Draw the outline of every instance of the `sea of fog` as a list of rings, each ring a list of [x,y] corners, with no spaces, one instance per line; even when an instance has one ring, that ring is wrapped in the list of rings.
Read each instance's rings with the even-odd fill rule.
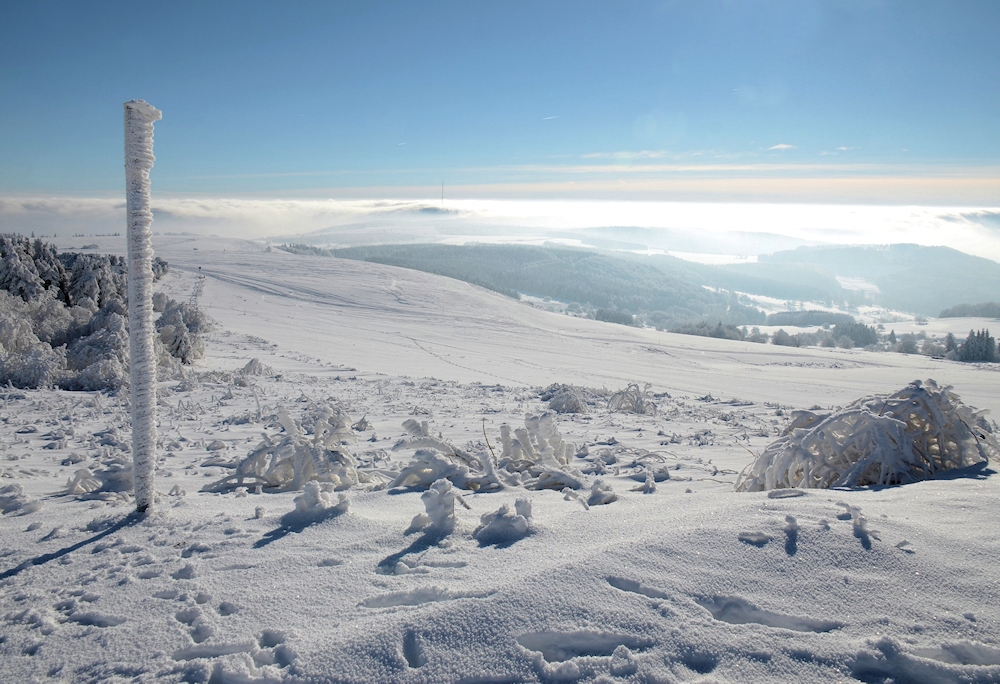
[[[363,200],[223,198],[153,194],[156,233],[184,233],[300,242],[333,247],[383,243],[428,242],[553,242],[633,251],[660,250],[698,260],[718,262],[726,257],[748,257],[809,244],[879,244],[902,243],[950,247],[1000,262],[1000,207],[954,207],[630,201],[528,200]],[[125,228],[124,201],[111,198],[50,197],[0,197],[0,231],[51,236],[55,234],[92,235],[119,232]]]

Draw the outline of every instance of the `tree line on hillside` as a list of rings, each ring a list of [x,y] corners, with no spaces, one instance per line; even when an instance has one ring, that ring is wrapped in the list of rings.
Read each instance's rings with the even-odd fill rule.
[[[702,321],[698,323],[675,327],[669,332],[781,346],[800,347],[814,346],[848,348],[863,348],[870,351],[885,351],[906,354],[917,354],[966,362],[1000,362],[1000,353],[995,340],[986,329],[979,331],[971,331],[964,343],[959,344],[951,333],[942,338],[929,336],[925,333],[897,335],[892,330],[887,334],[878,330],[883,326],[870,326],[857,322],[822,328],[814,332],[801,332],[792,334],[781,328],[770,335],[756,327],[750,328]]]
[[[1000,303],[992,302],[986,302],[977,304],[962,304],[943,310],[939,315],[940,318],[977,317],[992,318],[1000,318]]]
[[[768,326],[787,326],[806,327],[854,323],[855,319],[850,314],[818,310],[807,310],[803,311],[785,311],[768,314],[766,321]]]

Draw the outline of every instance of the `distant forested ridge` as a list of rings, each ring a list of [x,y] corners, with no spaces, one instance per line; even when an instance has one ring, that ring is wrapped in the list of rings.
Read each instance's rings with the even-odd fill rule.
[[[911,244],[895,244],[882,246],[838,246],[804,247],[758,257],[758,263],[724,267],[733,272],[777,278],[796,272],[807,273],[811,270],[826,277],[860,278],[876,286],[879,292],[872,294],[874,303],[889,308],[933,317],[956,301],[987,301],[1000,292],[1000,263],[945,247],[928,247]],[[839,300],[859,298],[861,293],[844,291]]]
[[[706,319],[736,325],[765,323],[765,313],[729,293],[710,290],[697,274],[674,275],[649,263],[616,257],[591,250],[544,246],[510,245],[392,245],[357,247],[333,250],[335,256],[409,268],[451,277],[502,292],[521,293],[581,304],[600,310],[607,321],[617,311],[622,322],[639,313],[648,324],[663,327]]]
[[[1000,303],[990,302],[986,302],[978,304],[961,304],[942,311],[938,316],[941,318],[977,317],[994,318],[1000,318]]]
[[[306,245],[284,245],[283,249],[304,254],[330,255],[405,267],[455,278],[516,297],[517,292],[581,305],[592,315],[597,308],[638,316],[638,322],[666,329],[701,320],[732,325],[758,325],[766,322],[761,311],[738,292],[786,300],[823,302],[830,306],[871,304],[931,317],[957,301],[984,301],[972,313],[950,314],[1000,317],[1000,306],[989,301],[1000,291],[1000,264],[948,248],[912,245],[803,247],[759,256],[756,263],[707,265],[684,261],[668,255],[642,255],[558,246],[405,244],[369,246],[327,250]],[[779,316],[771,325],[833,325],[850,322],[812,312],[796,312],[787,320]],[[862,289],[844,289],[845,279],[863,281]],[[950,312],[967,310],[956,306]]]

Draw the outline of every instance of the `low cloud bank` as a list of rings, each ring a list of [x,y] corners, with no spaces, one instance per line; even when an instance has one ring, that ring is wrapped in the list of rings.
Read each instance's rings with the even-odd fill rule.
[[[506,236],[559,238],[562,233],[581,229],[614,227],[721,235],[725,233],[768,234],[767,245],[773,249],[773,236],[783,236],[791,246],[804,243],[859,244],[913,243],[931,246],[947,246],[1000,262],[1000,208],[694,202],[534,200],[366,200],[159,197],[153,200],[156,233],[185,232],[257,239],[312,236],[330,244],[348,245],[377,242],[454,241],[459,236],[486,241]],[[0,198],[0,231],[52,236],[91,235],[125,231],[125,202],[115,198],[40,197],[24,198]]]

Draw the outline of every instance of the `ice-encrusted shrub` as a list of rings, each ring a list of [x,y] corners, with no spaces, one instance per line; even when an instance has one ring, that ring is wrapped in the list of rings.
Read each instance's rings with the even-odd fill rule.
[[[171,355],[179,359],[186,365],[204,356],[204,344],[199,334],[208,331],[210,327],[207,316],[195,305],[168,299],[164,306],[163,312],[155,324],[160,339]]]
[[[302,489],[307,482],[314,481],[329,484],[335,490],[345,490],[354,485],[371,481],[367,475],[360,474],[348,445],[354,443],[356,438],[350,427],[350,418],[340,411],[322,405],[298,422],[294,421],[283,407],[278,409],[278,419],[284,429],[284,437],[278,441],[266,436],[237,467],[234,474],[204,487],[203,491],[225,491],[241,487],[260,487],[282,491]]]
[[[52,244],[18,235],[0,235],[0,289],[22,298],[26,302],[39,298],[45,293],[68,306],[80,305],[87,298],[97,307],[103,306],[108,299],[126,299],[127,262],[122,256],[65,252],[60,254]],[[158,280],[169,272],[169,264],[159,257],[154,257],[152,267],[154,280]]]
[[[576,449],[574,444],[565,442],[558,431],[554,412],[548,411],[538,415],[528,415],[525,419],[525,427],[515,429],[512,436],[510,426],[506,424],[501,426],[501,440],[502,452],[498,462],[499,467],[511,473],[516,473],[522,485],[530,489],[554,489],[561,490],[567,487],[578,489],[583,487],[583,474],[570,465]]]
[[[797,410],[787,430],[741,473],[736,485],[737,491],[759,491],[790,487],[807,488],[901,484],[928,478],[947,470],[969,466],[1000,456],[1000,448],[981,412],[963,404],[950,386],[939,387],[932,379],[923,383],[916,381],[892,395],[863,397],[843,409],[827,415]]]
[[[65,288],[67,279],[65,269],[57,258],[55,247],[40,240],[31,240],[19,235],[0,235],[0,288],[27,301],[38,298],[45,290]]]
[[[501,453],[495,462],[491,453],[481,450],[474,456],[442,439],[427,434],[426,424],[419,424],[411,418],[403,426],[419,434],[397,444],[393,449],[412,448],[416,449],[413,459],[388,486],[423,488],[440,479],[447,479],[457,487],[477,491],[495,491],[510,486],[521,486],[531,489],[578,489],[584,486],[582,474],[570,465],[576,450],[574,445],[563,440],[556,426],[555,413],[546,412],[539,415],[527,415],[524,428],[511,429],[507,423],[501,426]]]
[[[653,399],[650,384],[646,383],[641,391],[637,383],[631,383],[623,390],[612,394],[608,402],[608,411],[656,416],[657,406]]]
[[[389,484],[389,488],[424,488],[439,480],[444,479],[449,481],[459,488],[475,491],[488,491],[501,489],[503,486],[488,458],[478,459],[479,467],[474,466],[472,460],[463,462],[458,456],[458,451],[442,453],[432,449],[417,449],[412,459]]]
[[[436,481],[421,495],[421,499],[425,506],[426,513],[421,513],[414,517],[407,531],[408,533],[422,531],[429,535],[440,537],[447,536],[454,531],[457,521],[454,509],[456,501],[469,508],[459,492],[455,490],[450,481],[446,479],[441,479]]]
[[[592,485],[590,495],[587,502],[588,506],[604,505],[609,504],[617,500],[617,495],[613,490],[611,485],[601,480],[596,480]]]
[[[39,338],[34,333],[30,322],[25,315],[25,306],[21,300],[5,292],[0,291],[0,353],[5,355],[24,353],[40,342]]]
[[[252,385],[257,377],[272,377],[276,374],[273,368],[262,363],[257,358],[253,358],[242,368],[233,375],[233,383],[237,386],[244,387]]]
[[[264,364],[257,358],[252,358],[239,372],[240,374],[247,377],[269,377],[275,375],[274,369]]]
[[[513,512],[509,504],[504,504],[496,512],[483,514],[480,519],[480,525],[473,531],[473,536],[481,545],[502,544],[509,544],[521,539],[531,533],[532,507],[530,501],[524,498],[520,498],[515,501]]]
[[[130,452],[116,449],[103,449],[101,455],[91,467],[79,469],[67,480],[65,494],[87,498],[112,499],[123,493],[130,493],[133,489],[132,462]]]
[[[54,350],[47,344],[39,343],[20,353],[6,355],[0,359],[0,381],[21,388],[36,388],[62,385],[67,378],[65,348],[61,347]]]
[[[12,513],[20,515],[36,512],[42,508],[43,504],[40,500],[31,500],[24,492],[23,487],[19,484],[15,483],[0,487],[0,514],[7,515]]]
[[[413,458],[390,483],[388,487],[424,488],[441,479],[447,479],[459,488],[477,491],[489,491],[503,488],[503,483],[486,453],[472,455],[442,438],[431,435],[427,421],[420,422],[411,418],[402,423],[409,436],[393,445],[392,451],[415,449]]]
[[[348,511],[350,502],[346,494],[342,493],[334,495],[332,483],[320,483],[313,480],[304,485],[302,494],[294,498],[295,507],[294,511],[284,517],[284,522],[306,522],[332,515],[344,514]]]
[[[123,258],[111,255],[66,253],[58,254],[52,245],[20,236],[0,235],[0,382],[27,388],[53,385],[70,390],[117,390],[128,384],[128,331],[125,316],[127,264]],[[154,262],[154,275],[159,278],[168,271],[167,263],[157,258]],[[166,353],[158,353],[161,369],[171,374],[173,366]],[[174,348],[192,358],[191,346],[179,344]],[[188,314],[189,319],[197,320],[202,314]]]
[[[582,390],[571,385],[559,384],[552,384],[540,394],[540,400],[548,402],[548,409],[560,413],[588,413],[587,403]]]

